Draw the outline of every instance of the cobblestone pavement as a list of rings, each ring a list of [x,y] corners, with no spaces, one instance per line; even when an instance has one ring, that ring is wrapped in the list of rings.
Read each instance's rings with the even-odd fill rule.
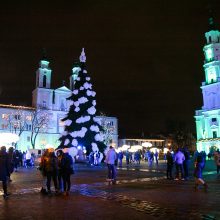
[[[28,169],[22,168],[11,176],[13,180],[10,184],[9,189],[12,194],[7,200],[0,198],[0,219],[92,219],[157,219],[220,219],[220,213],[219,209],[220,199],[220,178],[217,177],[213,161],[208,161],[204,173],[204,177],[207,181],[209,186],[208,192],[204,192],[202,188],[197,192],[193,191],[194,182],[192,177],[187,181],[173,181],[165,179],[165,164],[161,162],[158,167],[154,166],[150,168],[143,161],[141,165],[132,165],[118,169],[118,180],[116,185],[112,185],[105,181],[107,170],[106,166],[92,167],[85,164],[75,164],[76,173],[72,176],[72,182],[71,193],[69,197],[52,195],[53,196],[43,196],[39,193],[41,186],[42,179],[39,171],[35,168]]]

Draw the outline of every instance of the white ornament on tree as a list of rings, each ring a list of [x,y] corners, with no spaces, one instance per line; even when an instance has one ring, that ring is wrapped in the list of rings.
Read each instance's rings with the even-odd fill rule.
[[[73,90],[73,94],[76,95],[78,94],[78,90]]]
[[[72,120],[68,119],[65,121],[65,125],[68,126],[70,126],[72,122]]]
[[[92,107],[88,108],[87,112],[89,113],[87,114],[94,115],[96,113],[96,109],[93,105]]]
[[[81,104],[88,102],[88,99],[86,97],[82,97],[78,99],[78,102]]]
[[[80,110],[79,106],[78,108],[77,106],[74,110],[75,112],[79,112]]]
[[[91,127],[90,125],[90,130],[95,132],[99,132],[100,131],[98,126],[94,125],[92,125]]]
[[[86,122],[90,120],[90,116],[82,116],[76,120],[76,123],[82,123]]]
[[[64,143],[64,146],[67,146],[70,142],[69,138],[68,140],[67,138]]]

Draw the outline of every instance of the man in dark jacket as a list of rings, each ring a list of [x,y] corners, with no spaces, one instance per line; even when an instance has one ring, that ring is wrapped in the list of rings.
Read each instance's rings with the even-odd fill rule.
[[[2,181],[2,184],[4,193],[3,197],[6,198],[10,195],[9,194],[7,191],[7,177],[9,176],[10,164],[7,152],[6,151],[6,147],[4,146],[2,146],[0,150],[0,181]]]
[[[68,152],[62,154],[61,165],[61,173],[63,181],[64,195],[68,196],[70,191],[71,186],[70,175],[74,173],[73,166],[73,162],[72,158],[69,154]]]
[[[166,158],[167,160],[167,179],[171,179],[172,180],[173,179],[172,172],[174,162],[173,161],[173,157],[170,151],[168,151],[167,154]]]

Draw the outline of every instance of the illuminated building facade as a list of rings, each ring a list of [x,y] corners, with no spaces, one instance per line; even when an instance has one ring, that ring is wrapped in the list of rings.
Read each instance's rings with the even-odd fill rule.
[[[203,96],[203,105],[201,110],[197,110],[195,114],[196,125],[197,135],[197,149],[199,152],[204,150],[207,154],[211,150],[220,149],[220,32],[216,28],[211,17],[209,21],[210,26],[210,30],[205,33],[206,43],[203,49],[205,57],[204,66],[203,64],[205,75],[205,81],[203,82],[201,87]]]

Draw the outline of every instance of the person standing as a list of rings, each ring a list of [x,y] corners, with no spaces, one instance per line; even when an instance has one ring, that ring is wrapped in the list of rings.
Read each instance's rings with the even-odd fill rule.
[[[5,199],[10,195],[7,191],[7,178],[9,174],[10,170],[10,163],[8,155],[6,151],[6,147],[4,146],[2,146],[0,150],[0,181],[2,181],[2,185],[4,193],[3,196]]]
[[[114,185],[116,182],[116,174],[115,165],[115,161],[117,158],[117,156],[115,150],[112,146],[110,146],[106,156],[106,163],[108,167],[108,180],[111,180]]]
[[[14,161],[13,157],[14,153],[14,148],[12,147],[11,146],[8,150],[8,155],[9,165],[9,169],[8,178],[10,183],[12,181],[11,176],[11,175],[14,171]]]
[[[216,170],[218,175],[219,175],[220,167],[220,155],[219,148],[214,154],[214,158],[216,165]]]
[[[170,151],[168,151],[166,155],[167,163],[167,179],[168,179],[172,180],[173,178],[172,172],[173,166],[173,162],[174,164],[173,159],[173,157]]]
[[[45,163],[49,155],[48,149],[46,149],[43,153],[41,157],[40,163],[39,165],[39,169],[42,175],[42,187],[40,192],[45,195],[46,193],[47,195],[47,192],[46,187],[47,189],[46,180],[46,174],[45,167]]]
[[[185,180],[188,180],[189,178],[189,168],[190,158],[190,154],[187,147],[186,147],[183,149],[183,153],[185,157],[185,160],[183,162],[184,176]]]
[[[158,167],[158,151],[156,150],[154,155],[156,164]]]
[[[175,180],[179,180],[179,177],[181,173],[181,179],[184,180],[183,167],[183,161],[185,160],[185,156],[184,155],[180,150],[179,148],[178,148],[176,153],[174,157],[174,160],[176,168],[176,175]]]
[[[62,154],[61,163],[61,174],[63,182],[64,195],[67,196],[68,196],[70,191],[71,185],[71,184],[70,178],[71,174],[74,174],[73,165],[73,160],[71,156],[70,156],[68,152]]]
[[[118,154],[119,166],[120,167],[122,167],[123,153],[121,150]]]
[[[203,185],[205,190],[206,192],[208,188],[208,187],[207,183],[203,180],[202,176],[202,172],[205,166],[205,159],[203,155],[202,154],[198,154],[198,155],[195,161],[195,167],[194,171],[195,183],[195,191],[197,191],[199,186],[199,185]]]
[[[51,195],[51,179],[53,179],[54,185],[54,186],[56,193],[58,192],[57,181],[58,163],[58,161],[54,153],[54,150],[51,148],[48,149],[48,153],[43,159],[43,163],[42,161],[43,167],[43,169],[47,178],[47,184],[46,182],[47,187],[47,191],[48,195]]]

